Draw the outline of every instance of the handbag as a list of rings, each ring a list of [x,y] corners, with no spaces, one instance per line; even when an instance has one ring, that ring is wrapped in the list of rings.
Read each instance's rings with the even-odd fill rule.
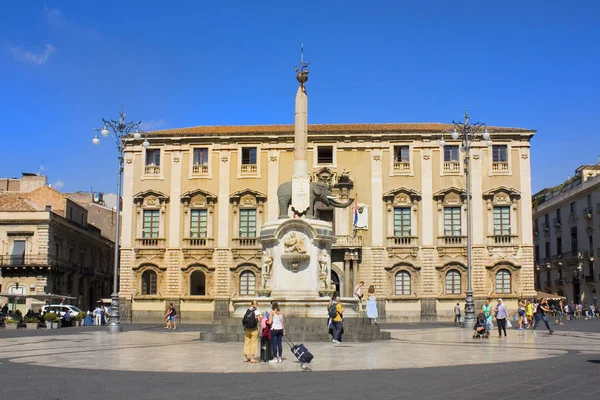
[[[506,321],[506,327],[510,329],[511,327],[512,329],[512,322],[511,324],[510,319],[507,318]]]

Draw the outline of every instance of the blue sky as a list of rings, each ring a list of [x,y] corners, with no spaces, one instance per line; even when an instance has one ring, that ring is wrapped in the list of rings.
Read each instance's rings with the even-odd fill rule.
[[[494,125],[526,127],[539,130],[532,142],[533,191],[562,182],[581,164],[596,163],[600,154],[600,76],[600,2],[590,1],[412,1],[307,0],[292,2],[276,0],[234,1],[33,1],[0,1],[0,175],[19,176],[21,172],[38,172],[42,163],[50,180],[66,191],[87,190],[116,191],[116,152],[106,138],[97,148],[92,145],[93,128],[101,126],[101,118],[116,118],[122,102],[129,119],[143,120],[147,129],[207,125],[266,124],[293,123],[293,106],[296,83],[293,68],[299,61],[299,43],[304,42],[306,60],[311,62],[309,123],[410,122],[448,122],[461,117],[466,104],[473,118]]]

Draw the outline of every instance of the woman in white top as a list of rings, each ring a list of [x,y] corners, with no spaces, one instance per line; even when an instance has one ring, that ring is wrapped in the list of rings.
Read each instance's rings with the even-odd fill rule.
[[[367,316],[369,319],[369,324],[371,324],[373,320],[374,321],[376,326],[377,324],[378,312],[375,294],[375,290],[374,285],[371,285],[368,289],[367,312]]]
[[[271,327],[271,337],[273,350],[273,354],[274,358],[269,362],[282,362],[282,338],[285,333],[284,326],[284,321],[283,314],[279,308],[278,304],[275,300],[271,305],[272,311],[270,314],[268,323]]]

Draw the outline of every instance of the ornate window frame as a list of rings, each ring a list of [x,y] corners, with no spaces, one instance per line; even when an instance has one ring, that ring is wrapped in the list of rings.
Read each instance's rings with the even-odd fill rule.
[[[237,297],[256,296],[257,291],[260,290],[260,282],[262,282],[262,273],[261,269],[256,264],[250,263],[245,262],[231,268],[230,269],[232,276],[233,290],[232,297]],[[240,293],[241,275],[245,272],[250,272],[254,274],[255,279],[255,283],[254,294],[241,295]]]
[[[312,142],[313,160],[313,169],[323,169],[324,167],[331,168],[337,168],[337,143],[333,142],[324,142],[316,143]],[[318,147],[332,147],[332,163],[318,163]]]
[[[441,285],[441,290],[438,297],[445,299],[451,299],[464,298],[467,289],[468,283],[468,272],[467,267],[463,264],[457,261],[453,261],[445,264],[436,268],[438,271],[438,278]],[[446,275],[452,270],[457,270],[460,276],[460,293],[458,294],[446,293]]]
[[[488,237],[494,237],[494,206],[510,206],[510,236],[516,236],[520,233],[518,229],[520,225],[518,218],[518,209],[521,193],[515,189],[504,186],[498,186],[483,193],[482,197],[485,202],[488,213],[487,219],[488,221],[487,227]]]
[[[214,208],[217,201],[217,196],[207,191],[200,189],[189,191],[181,195],[181,202],[183,207],[184,223],[184,231],[183,238],[191,238],[191,210],[207,210],[207,234],[206,238],[213,238],[213,228]]]
[[[135,289],[134,298],[139,298],[143,299],[146,298],[150,299],[163,297],[164,292],[163,287],[165,280],[164,273],[167,268],[156,264],[146,262],[140,264],[132,269],[134,273],[135,281]],[[157,286],[157,294],[143,295],[142,292],[142,276],[144,272],[149,270],[155,272],[157,277],[156,288]]]
[[[440,158],[439,162],[440,166],[440,176],[464,176],[464,157],[462,152],[460,149],[461,145],[457,142],[448,142],[444,147],[440,148]],[[458,171],[449,171],[445,170],[445,148],[448,146],[458,146]]]
[[[232,206],[233,218],[233,238],[239,238],[239,209],[256,209],[256,237],[260,236],[260,228],[263,222],[264,207],[267,200],[267,196],[261,192],[248,188],[246,188],[233,193],[228,197]]]
[[[213,144],[199,144],[190,146],[189,155],[189,175],[188,179],[212,179],[213,163],[212,164],[213,148]],[[205,173],[200,172],[194,173],[194,154],[196,149],[200,149],[204,148],[208,149],[207,163],[208,171]]]
[[[386,205],[388,213],[387,218],[387,237],[389,238],[394,237],[394,208],[407,207],[411,207],[411,233],[410,237],[417,238],[419,229],[418,224],[418,204],[421,200],[421,193],[415,190],[404,187],[399,187],[383,194],[382,198]]]
[[[512,175],[512,163],[511,158],[512,147],[509,142],[497,142],[499,143],[494,142],[492,146],[491,146],[486,149],[488,156],[489,161],[488,164],[489,172],[488,176],[508,176]],[[506,146],[507,152],[507,169],[505,170],[494,171],[493,166],[494,162],[493,161],[493,146]]]
[[[488,292],[490,297],[515,297],[519,294],[516,285],[517,282],[521,282],[521,267],[510,262],[506,261],[500,261],[493,265],[486,267],[488,275],[488,283],[489,281]],[[496,273],[504,269],[510,273],[510,293],[496,293]]]
[[[212,268],[200,263],[193,263],[189,265],[181,268],[182,273],[183,275],[182,279],[183,287],[181,292],[183,297],[194,298],[210,298],[214,295],[213,290],[215,276],[214,275],[215,269],[213,266]],[[203,273],[205,277],[205,295],[191,295],[191,278],[193,273],[198,271]]]
[[[389,162],[389,176],[414,176],[414,153],[415,155],[414,147],[412,142],[390,142],[389,147],[389,155],[390,153]],[[394,165],[395,162],[394,157],[394,146],[408,146],[409,156],[409,171],[394,171]]]
[[[134,202],[137,215],[136,221],[137,225],[135,230],[136,234],[136,238],[142,238],[143,224],[143,210],[159,210],[159,232],[158,239],[165,239],[165,217],[168,201],[169,203],[169,196],[161,192],[152,189],[140,192],[133,196],[133,202]]]
[[[444,209],[447,207],[461,207],[461,236],[466,236],[466,191],[463,189],[452,185],[451,187],[445,188],[437,192],[433,195],[433,199],[437,202],[438,216],[438,237],[445,237],[444,224]]]
[[[390,281],[391,291],[387,298],[394,299],[398,299],[415,298],[419,296],[419,292],[416,286],[418,282],[421,282],[421,268],[410,263],[406,262],[401,262],[389,267],[385,268],[388,275],[388,283]],[[396,294],[396,274],[400,272],[408,272],[410,279],[410,294],[406,295],[400,294]]]

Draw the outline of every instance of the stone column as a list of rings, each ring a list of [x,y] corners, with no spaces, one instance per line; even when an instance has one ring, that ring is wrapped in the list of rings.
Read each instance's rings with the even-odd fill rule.
[[[346,252],[344,258],[344,288],[342,297],[350,297],[352,292],[352,281],[350,267],[351,269],[351,256],[349,252]]]
[[[352,255],[352,291],[351,295],[353,295],[353,291],[356,286],[358,283],[358,254],[355,252],[353,252]]]

